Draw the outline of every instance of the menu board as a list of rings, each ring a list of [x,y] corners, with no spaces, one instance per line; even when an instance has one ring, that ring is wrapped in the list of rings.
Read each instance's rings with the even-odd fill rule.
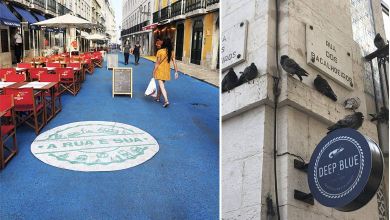
[[[130,95],[132,98],[132,68],[115,68],[114,66],[113,70],[112,83],[112,93],[113,97],[118,94],[123,95]]]
[[[116,67],[118,67],[118,54],[107,54],[107,69],[112,69]]]

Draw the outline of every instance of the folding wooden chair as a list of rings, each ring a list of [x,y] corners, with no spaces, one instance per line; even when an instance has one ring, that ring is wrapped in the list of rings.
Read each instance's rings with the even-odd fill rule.
[[[55,100],[53,101],[55,102],[54,109],[51,110],[55,112],[55,114],[56,114],[61,111],[62,107],[61,99],[60,86],[60,75],[57,73],[51,74],[47,74],[41,74],[39,77],[39,81],[42,82],[58,82],[58,83],[55,87],[54,98],[50,92],[45,92],[44,96],[46,98],[50,97],[51,100]],[[47,104],[49,102],[46,102],[46,106]]]
[[[80,82],[84,81],[85,77],[82,67],[80,62],[70,62],[72,63],[67,63],[67,67],[69,68],[73,68],[74,72],[75,72],[79,73],[76,75],[81,76],[76,80],[82,81]]]
[[[26,80],[26,74],[24,73],[20,73],[22,74],[9,74],[5,75],[5,78],[4,78],[6,82],[25,82]]]
[[[32,63],[18,63],[17,66],[19,68],[27,68],[28,69],[33,68],[33,67]]]
[[[95,65],[101,68],[102,68],[103,63],[103,59],[101,53],[99,52],[94,52],[92,56],[93,56],[93,60]]]
[[[46,62],[46,67],[50,67],[61,68],[61,63],[57,62],[59,63],[54,63],[48,62],[47,64]]]
[[[48,70],[45,68],[32,68],[29,70],[30,76],[31,81],[35,81],[39,80],[39,75],[44,74],[48,74]]]
[[[74,73],[74,72],[73,68],[57,68],[56,71],[60,76],[60,82],[61,90],[61,94],[66,91],[67,91],[74,95],[75,96],[78,92],[80,89],[80,83]]]
[[[34,129],[36,134],[38,135],[40,130],[42,129],[46,122],[45,111],[45,103],[42,94],[42,92],[38,92],[34,94],[33,88],[4,88],[5,95],[13,95],[14,103],[15,103],[16,121],[17,125],[21,125],[21,124],[25,123]]]
[[[0,169],[3,169],[8,162],[9,162],[11,158],[17,154],[18,148],[17,150],[16,129],[15,117],[14,106],[14,101],[12,95],[0,95],[0,115],[1,113],[0,122]]]

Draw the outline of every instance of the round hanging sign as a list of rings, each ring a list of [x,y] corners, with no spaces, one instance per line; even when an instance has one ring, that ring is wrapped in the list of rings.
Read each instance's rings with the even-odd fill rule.
[[[351,211],[359,209],[369,202],[375,194],[381,182],[383,174],[383,156],[381,151],[377,144],[369,138],[364,136],[354,129],[346,128],[342,128],[334,131],[321,140],[312,154],[308,170],[308,181],[311,193],[316,200],[324,206],[331,207],[341,211]]]
[[[148,133],[136,127],[129,125],[115,122],[97,121],[83,121],[63,125],[52,129],[41,134],[34,140],[31,146],[31,150],[35,157],[47,164],[61,168],[79,171],[109,171],[125,169],[141,164],[153,157],[159,150],[159,146],[156,140]]]

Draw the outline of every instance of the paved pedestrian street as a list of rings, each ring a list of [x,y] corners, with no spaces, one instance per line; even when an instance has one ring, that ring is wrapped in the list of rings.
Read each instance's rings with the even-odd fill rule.
[[[114,130],[94,126],[110,126],[115,122],[123,127],[123,131],[114,131],[116,136],[128,131],[135,131],[141,135],[133,139],[120,138],[112,139],[113,142],[98,140],[109,148],[114,144],[142,141],[149,138],[154,147],[145,160],[109,171],[89,172],[88,167],[81,171],[59,168],[62,164],[53,166],[37,156],[48,152],[42,150],[53,150],[54,142],[46,146],[40,144],[41,138],[34,143],[33,155],[31,145],[37,137],[32,129],[24,125],[17,128],[18,153],[0,173],[0,219],[37,219],[41,220],[52,219],[89,219],[93,220],[120,219],[152,220],[183,219],[218,219],[219,189],[219,109],[218,88],[181,73],[178,80],[174,80],[174,74],[171,70],[171,81],[166,82],[170,104],[168,108],[162,108],[163,102],[157,103],[150,97],[145,97],[144,93],[152,74],[154,63],[141,57],[140,65],[134,66],[134,57],[130,55],[130,65],[133,69],[133,97],[123,95],[112,97],[112,70],[107,70],[105,61],[102,69],[97,67],[93,75],[88,75],[77,96],[73,96],[66,93],[62,95],[62,111],[44,127],[40,134],[50,134],[56,136],[55,141],[61,141],[61,129],[56,127],[71,125],[73,129],[83,123],[82,133],[89,132],[89,137],[106,134]],[[83,142],[63,143],[63,146],[93,145],[97,138]],[[79,161],[87,161],[88,154],[93,152],[80,150],[84,155],[75,155]],[[53,154],[58,159],[62,159],[61,163],[73,163],[61,154]],[[119,67],[125,67],[123,54],[119,54]],[[103,161],[111,152],[105,154],[97,152]],[[141,148],[136,151],[141,155],[148,148]]]

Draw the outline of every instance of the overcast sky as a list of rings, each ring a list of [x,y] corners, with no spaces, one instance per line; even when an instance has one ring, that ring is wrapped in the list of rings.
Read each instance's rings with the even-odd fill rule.
[[[115,18],[117,29],[117,36],[119,40],[120,34],[119,26],[121,26],[122,16],[122,0],[111,0],[111,4],[114,10],[115,14]]]

